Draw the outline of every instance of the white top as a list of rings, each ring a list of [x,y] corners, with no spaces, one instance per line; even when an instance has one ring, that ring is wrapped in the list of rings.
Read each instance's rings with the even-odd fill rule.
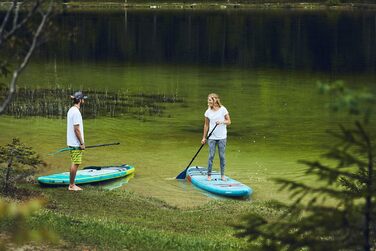
[[[80,142],[76,135],[74,131],[74,125],[79,125],[80,130],[82,138],[83,142],[84,141],[84,137],[83,122],[82,117],[80,111],[76,106],[72,106],[69,110],[67,114],[67,145],[69,146],[78,147],[80,146]]]
[[[210,133],[215,126],[217,121],[221,121],[221,122],[225,120],[225,115],[229,114],[228,113],[227,109],[223,106],[221,106],[217,111],[211,110],[213,109],[208,108],[205,113],[204,116],[209,119],[209,129],[208,134]],[[222,139],[226,139],[227,137],[227,125],[225,124],[219,124],[216,128],[212,134],[209,139],[213,139],[217,140]]]

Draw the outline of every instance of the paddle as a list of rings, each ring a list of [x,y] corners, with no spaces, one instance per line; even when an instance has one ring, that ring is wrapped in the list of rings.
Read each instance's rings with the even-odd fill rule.
[[[79,147],[66,147],[68,148],[63,148],[53,153],[49,153],[48,155],[54,155],[61,152],[72,150],[78,150],[81,148]],[[116,143],[100,144],[88,146],[84,147],[86,148],[84,149],[89,148],[103,147],[106,146],[117,145],[121,144],[118,142],[114,142]]]
[[[177,179],[185,179],[186,177],[186,172],[188,168],[189,168],[191,164],[194,160],[205,144],[202,144],[197,152],[194,156],[191,161],[185,169],[185,170],[180,173],[176,178]],[[207,140],[211,136],[213,132],[216,128],[218,124],[216,124],[214,128],[212,130],[208,135],[206,138]]]

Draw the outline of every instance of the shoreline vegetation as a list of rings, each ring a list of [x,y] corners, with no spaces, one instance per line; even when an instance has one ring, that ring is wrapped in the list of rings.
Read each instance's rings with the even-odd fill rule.
[[[286,9],[309,10],[324,10],[328,9],[335,10],[349,10],[353,9],[370,10],[376,10],[376,4],[365,1],[363,2],[352,2],[344,3],[339,0],[329,0],[315,3],[311,2],[271,2],[267,1],[263,2],[257,1],[259,2],[228,1],[206,2],[185,1],[179,2],[167,2],[169,1],[161,2],[156,1],[144,2],[135,2],[131,1],[117,2],[68,2],[63,4],[63,8],[71,10],[102,9],[155,9],[188,10],[186,9],[199,10],[211,9],[215,10],[238,9]]]
[[[94,0],[90,1],[64,1],[61,5],[64,10],[69,11],[73,11],[77,10],[81,11],[90,10],[106,10],[149,9],[174,10],[230,10],[234,9],[249,10],[282,9],[309,10],[352,10],[356,9],[361,10],[376,10],[376,4],[370,0],[354,0],[350,1],[346,0],[338,0],[296,1],[292,0],[286,1],[275,1],[271,0],[267,1],[255,0],[241,1],[225,0],[200,2],[194,1],[173,1],[169,0],[159,1],[135,1],[129,0],[97,1]],[[6,1],[0,1],[0,10],[6,10],[10,2]]]
[[[165,2],[127,2],[129,1],[121,2],[68,2],[63,4],[63,8],[72,10],[79,9],[77,10],[94,9],[139,9],[184,10],[215,10],[240,9],[244,10],[251,9],[257,10],[268,9],[285,9],[308,10],[349,10],[353,9],[366,10],[376,10],[376,3],[344,3],[334,0],[329,0],[321,3],[313,3],[301,2],[297,3],[285,2],[276,3],[270,2],[262,3],[230,2],[232,1],[220,2]]]
[[[114,117],[125,115],[129,115],[137,119],[145,121],[147,117],[158,116],[172,116],[164,114],[165,104],[174,104],[179,103],[184,106],[184,99],[176,95],[136,93],[131,94],[126,91],[119,91],[115,92],[94,90],[87,90],[86,93],[91,99],[82,110],[83,114],[87,119],[94,118],[101,116]],[[44,89],[40,88],[35,89],[24,87],[19,87],[8,107],[6,108],[4,113],[18,118],[34,116],[41,116],[45,117],[65,119],[65,113],[71,105],[71,101],[67,97],[75,91],[69,88]],[[5,96],[9,89],[0,89],[0,96]]]

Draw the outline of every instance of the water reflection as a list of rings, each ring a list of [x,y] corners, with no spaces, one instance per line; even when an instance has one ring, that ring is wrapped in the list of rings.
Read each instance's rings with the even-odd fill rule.
[[[133,177],[134,179],[135,174],[133,173],[123,178],[117,179],[114,181],[110,181],[101,184],[102,188],[106,190],[112,190],[120,188],[127,184]]]
[[[376,72],[376,12],[338,11],[293,11],[280,10],[276,11],[139,11],[92,13],[66,13],[58,18],[59,28],[65,33],[70,33],[75,26],[79,31],[74,37],[75,43],[65,40],[54,41],[48,45],[48,49],[39,52],[39,57],[63,58],[75,61],[85,61],[156,64],[161,63],[225,66],[237,66],[251,68],[261,67],[283,69],[294,69],[333,72]]]

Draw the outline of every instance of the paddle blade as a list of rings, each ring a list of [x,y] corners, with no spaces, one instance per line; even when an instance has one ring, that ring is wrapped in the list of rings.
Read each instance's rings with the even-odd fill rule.
[[[187,168],[179,174],[176,178],[177,179],[185,179],[186,178],[186,174]]]
[[[69,147],[67,148],[63,148],[55,152],[49,153],[47,154],[50,156],[52,156],[58,153],[60,153],[66,151],[72,150],[74,149]]]

